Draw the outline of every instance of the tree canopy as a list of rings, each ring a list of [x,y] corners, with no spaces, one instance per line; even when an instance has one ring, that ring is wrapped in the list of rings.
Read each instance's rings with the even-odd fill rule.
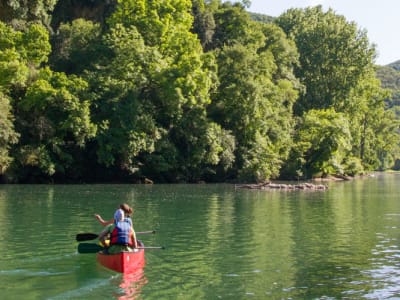
[[[24,6],[24,1],[0,1],[0,177],[6,182],[61,182],[138,181],[149,178],[157,182],[238,181],[260,182],[272,179],[308,178],[333,174],[354,175],[371,170],[391,168],[399,158],[399,124],[388,101],[389,95],[376,77],[375,50],[368,40],[367,33],[331,10],[323,11],[321,6],[289,10],[277,18],[262,18],[246,11],[250,1],[231,2],[195,0],[146,1],[142,0],[84,1],[54,1],[35,1]]]

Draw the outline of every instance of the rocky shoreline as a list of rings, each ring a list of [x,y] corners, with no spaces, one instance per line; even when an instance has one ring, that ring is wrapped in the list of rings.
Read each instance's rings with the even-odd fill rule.
[[[328,186],[320,183],[315,183],[317,184],[306,182],[308,183],[289,184],[291,183],[274,183],[269,181],[269,182],[253,184],[235,184],[235,189],[247,189],[270,190],[300,190],[323,191],[328,189]],[[343,181],[347,181],[352,180],[356,178],[369,177],[375,177],[375,174],[368,174],[361,176],[351,177],[353,176],[338,175],[321,178],[315,178],[311,180],[314,182],[322,182]]]
[[[319,190],[319,191],[328,189],[328,186],[321,184],[304,183],[294,184],[290,184],[276,183],[266,182],[268,183],[254,184],[236,184],[234,188],[247,189],[270,190]]]

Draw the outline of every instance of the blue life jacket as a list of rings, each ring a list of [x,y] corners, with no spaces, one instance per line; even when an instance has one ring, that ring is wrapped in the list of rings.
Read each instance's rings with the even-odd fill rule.
[[[129,220],[125,219],[124,221],[119,221],[114,224],[114,228],[111,233],[110,241],[110,245],[126,245],[133,246],[132,227],[130,218]]]

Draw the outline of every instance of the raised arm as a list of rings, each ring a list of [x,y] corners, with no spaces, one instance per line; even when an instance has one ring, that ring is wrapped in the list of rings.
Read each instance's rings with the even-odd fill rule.
[[[102,226],[106,226],[112,224],[113,224],[114,220],[110,219],[112,220],[105,221],[99,214],[95,214],[94,216]]]

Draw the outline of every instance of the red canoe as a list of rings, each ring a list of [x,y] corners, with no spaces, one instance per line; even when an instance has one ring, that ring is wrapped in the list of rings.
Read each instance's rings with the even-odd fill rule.
[[[118,272],[126,274],[135,272],[139,269],[143,267],[145,263],[144,248],[136,249],[136,252],[123,252],[115,254],[105,254],[101,252],[98,252],[96,257],[98,262],[105,267]],[[139,247],[143,247],[142,243]]]

